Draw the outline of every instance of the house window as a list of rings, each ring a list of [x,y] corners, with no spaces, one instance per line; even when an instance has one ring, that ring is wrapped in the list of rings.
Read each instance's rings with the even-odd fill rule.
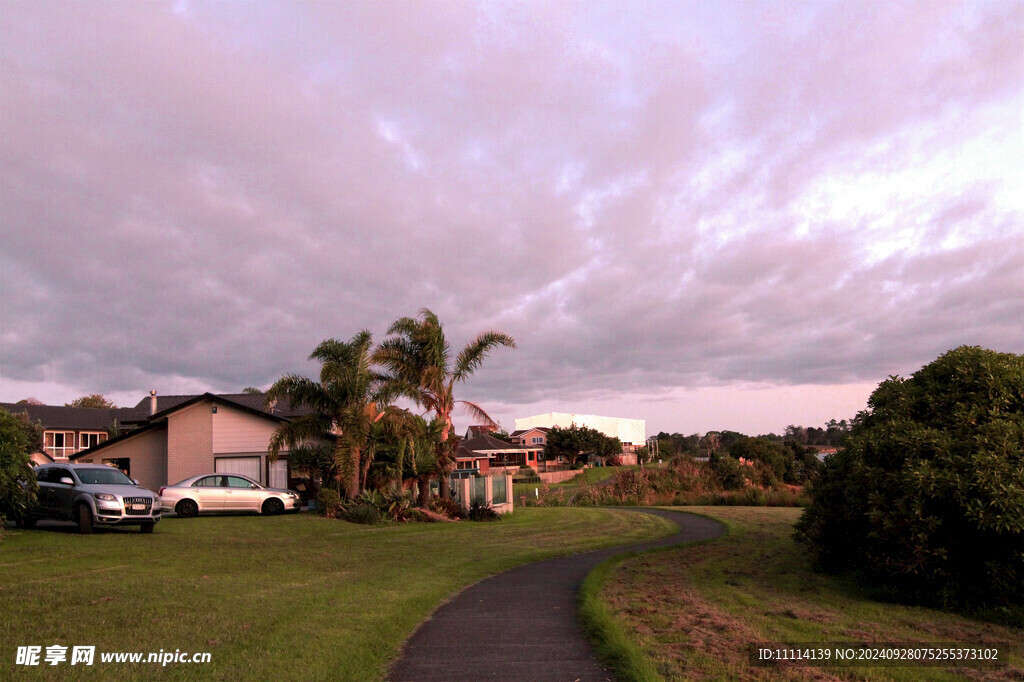
[[[532,444],[536,445],[537,444],[542,444],[544,440],[545,439],[541,436],[542,437],[532,437]]]
[[[72,431],[44,431],[44,452],[55,459],[65,459],[75,452],[75,433]]]
[[[79,449],[84,450],[88,449],[106,441],[108,438],[108,434],[104,432],[83,432],[79,434]]]

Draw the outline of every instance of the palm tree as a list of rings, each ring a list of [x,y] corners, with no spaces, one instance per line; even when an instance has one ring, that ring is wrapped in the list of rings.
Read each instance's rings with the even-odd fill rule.
[[[395,393],[409,398],[422,408],[432,412],[440,427],[436,445],[438,467],[442,494],[448,494],[448,476],[454,461],[454,439],[450,439],[452,428],[452,415],[457,404],[462,406],[477,419],[488,424],[495,423],[480,406],[468,401],[454,399],[454,384],[464,382],[481,364],[489,352],[498,345],[515,348],[515,342],[509,335],[493,331],[483,332],[453,358],[441,324],[436,315],[428,309],[422,309],[418,318],[404,317],[394,322],[388,330],[388,337],[373,354],[373,361],[387,369],[390,373],[387,379]]]
[[[309,358],[321,362],[319,381],[296,375],[284,375],[267,391],[267,402],[287,399],[292,406],[309,408],[310,412],[280,425],[271,438],[267,454],[273,461],[284,448],[295,448],[311,442],[331,443],[335,475],[335,487],[340,489],[343,484],[346,499],[354,499],[360,492],[365,469],[374,450],[367,451],[367,442],[376,424],[398,410],[388,405],[386,386],[371,368],[372,334],[364,329],[347,342],[329,339],[319,344]]]

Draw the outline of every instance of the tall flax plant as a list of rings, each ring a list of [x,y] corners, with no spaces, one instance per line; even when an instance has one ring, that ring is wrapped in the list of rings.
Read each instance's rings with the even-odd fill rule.
[[[374,437],[379,434],[381,422],[401,421],[401,410],[390,405],[389,385],[372,368],[371,356],[372,334],[364,329],[347,342],[330,339],[323,341],[309,357],[321,363],[319,381],[296,375],[287,375],[278,380],[267,392],[267,401],[288,400],[294,407],[306,407],[309,412],[281,424],[272,435],[267,454],[273,461],[284,450],[314,443],[329,444],[332,455],[335,489],[344,489],[345,497],[351,500],[358,496],[365,481],[365,476],[376,450]]]
[[[492,426],[495,422],[481,407],[471,402],[454,398],[455,385],[463,382],[478,369],[489,352],[497,346],[516,347],[512,337],[501,332],[489,331],[481,334],[453,357],[441,323],[433,312],[422,308],[418,318],[404,317],[394,322],[388,330],[388,336],[373,354],[373,361],[388,370],[386,381],[394,393],[409,398],[422,408],[432,412],[440,427],[435,444],[438,474],[442,495],[448,495],[448,476],[454,465],[454,446],[452,415],[457,404],[467,410],[475,419]]]

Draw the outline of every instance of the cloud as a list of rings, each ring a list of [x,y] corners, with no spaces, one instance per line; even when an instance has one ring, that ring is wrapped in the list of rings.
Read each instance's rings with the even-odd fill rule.
[[[327,4],[157,3],[7,2],[0,17],[0,164],[0,286],[0,391],[47,384],[114,393],[180,386],[228,390],[267,384],[286,371],[310,371],[304,360],[318,341],[368,328],[380,337],[392,320],[430,306],[458,344],[491,327],[514,334],[520,349],[496,353],[466,388],[468,398],[505,404],[561,403],[626,392],[635,399],[754,382],[780,386],[864,384],[914,370],[947,349],[967,342],[1020,353],[1024,316],[1024,172],[1020,171],[1024,11],[1019,3],[722,4],[698,7],[640,3],[629,13],[580,3],[438,4],[391,2]]]

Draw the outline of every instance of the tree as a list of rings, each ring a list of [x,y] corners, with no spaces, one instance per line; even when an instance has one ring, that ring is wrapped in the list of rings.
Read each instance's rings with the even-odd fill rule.
[[[456,384],[465,382],[481,364],[491,350],[498,346],[516,347],[512,337],[496,331],[484,332],[466,346],[453,358],[442,326],[436,315],[428,309],[422,309],[418,318],[404,317],[394,322],[388,330],[388,337],[374,353],[373,360],[389,371],[386,381],[395,394],[405,396],[433,414],[441,426],[436,445],[438,467],[442,496],[448,493],[448,476],[454,464],[454,446],[452,416],[456,405],[460,405],[469,411],[475,419],[492,426],[496,422],[479,406],[471,402],[454,398],[454,388]]]
[[[953,606],[1024,606],[1024,356],[964,346],[948,352],[906,379],[893,376],[879,385],[854,423],[843,450],[828,458],[811,490],[812,502],[798,524],[797,538],[808,544],[822,570],[850,571],[868,578],[894,596]]]
[[[33,444],[34,434],[27,431],[26,426],[29,422],[0,409],[0,531],[6,518],[20,520],[27,509],[35,503],[37,487],[31,463],[30,455],[34,449]]]
[[[111,409],[118,407],[113,402],[109,400],[101,394],[92,394],[75,399],[71,403],[65,403],[65,407],[88,408]]]
[[[622,445],[618,438],[612,438],[595,429],[589,427],[573,425],[566,427],[553,427],[548,433],[544,450],[545,460],[554,461],[560,457],[564,459],[572,466],[576,466],[579,460],[590,454],[594,454],[606,460],[621,455]]]
[[[251,387],[246,387],[242,389],[242,394],[258,394],[263,393],[259,388],[249,386]]]
[[[318,442],[332,443],[332,471],[337,489],[343,485],[346,498],[350,500],[359,495],[372,452],[367,452],[368,439],[375,424],[397,410],[388,404],[388,393],[379,376],[371,370],[370,354],[373,335],[364,330],[347,342],[330,339],[323,341],[309,357],[322,363],[319,381],[295,375],[287,375],[278,380],[267,392],[267,402],[285,399],[293,405],[310,408],[310,412],[280,425],[271,438],[267,455],[275,460],[282,449]],[[309,461],[321,461],[314,455]]]

